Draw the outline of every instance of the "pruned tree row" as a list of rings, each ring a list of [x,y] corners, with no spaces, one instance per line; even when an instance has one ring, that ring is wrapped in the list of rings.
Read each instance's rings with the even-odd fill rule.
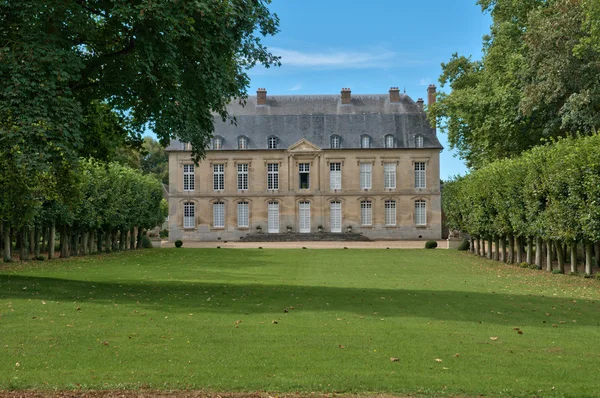
[[[37,173],[33,171],[23,181],[29,184],[36,183],[35,187],[26,187],[27,197],[21,197],[19,193],[4,191],[0,206],[0,234],[4,261],[11,261],[13,257],[13,243],[16,243],[20,260],[43,257],[40,253],[47,253],[49,259],[59,256],[63,258],[73,255],[82,255],[98,252],[141,248],[142,231],[162,223],[167,214],[166,203],[162,197],[162,185],[155,177],[115,163],[107,164],[90,160],[81,160],[74,169],[64,169],[57,173]],[[60,241],[60,253],[54,253],[57,236]],[[20,204],[21,210],[14,211]]]
[[[500,261],[535,264],[539,268],[545,267],[551,272],[556,259],[555,272],[564,272],[566,263],[570,261],[571,272],[577,272],[578,246],[582,248],[586,275],[591,275],[594,264],[598,262],[600,241],[600,135],[596,134],[588,137],[559,139],[553,144],[536,147],[518,157],[494,162],[464,177],[458,177],[444,184],[442,202],[449,227],[467,233],[471,236],[471,251]]]

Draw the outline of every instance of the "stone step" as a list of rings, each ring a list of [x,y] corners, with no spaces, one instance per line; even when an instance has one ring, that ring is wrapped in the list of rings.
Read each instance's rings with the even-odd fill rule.
[[[247,242],[283,242],[306,241],[372,241],[369,238],[359,233],[351,233],[347,232],[343,233],[318,232],[314,233],[295,233],[251,233],[240,239],[240,241]]]

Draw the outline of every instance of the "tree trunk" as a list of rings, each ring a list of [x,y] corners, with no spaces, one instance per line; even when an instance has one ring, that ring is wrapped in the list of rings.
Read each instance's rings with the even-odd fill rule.
[[[486,256],[486,242],[485,238],[481,238],[481,256],[484,257]]]
[[[23,261],[29,260],[29,257],[28,252],[26,249],[26,243],[28,239],[27,229],[24,225],[21,229],[20,233],[21,239],[21,243],[19,248],[20,260]]]
[[[44,226],[41,230],[41,246],[40,251],[41,253],[45,253],[47,250],[47,233],[48,229]]]
[[[546,241],[546,270],[550,272],[552,271],[552,259],[553,261],[552,250],[553,246],[551,240]]]
[[[592,256],[592,245],[591,243],[586,241],[584,244],[585,250],[585,274],[590,275],[592,275],[592,265],[593,261]]]
[[[2,242],[2,244],[0,244],[0,255],[3,256],[4,252],[4,243],[3,245],[4,239],[4,221],[0,220],[0,242]]]
[[[129,239],[130,238],[129,246],[130,250],[134,250],[135,248],[135,229],[136,228],[132,227],[130,229]]]
[[[475,239],[471,236],[469,236],[470,247],[469,248],[470,252],[474,254],[476,252],[475,245]]]
[[[112,244],[111,233],[110,229],[107,229],[104,234],[105,234],[105,251],[107,252],[111,252],[112,250]]]
[[[54,222],[50,227],[49,231],[48,246],[48,259],[52,259],[54,258],[55,250],[55,227]]]
[[[8,262],[12,260],[11,246],[12,242],[11,231],[10,224],[6,223],[5,222],[4,227],[3,240],[4,244],[3,261]]]
[[[515,238],[513,234],[512,233],[508,235],[509,251],[507,261],[510,264],[514,264],[515,260]]]
[[[516,261],[518,264],[522,263],[522,257],[523,252],[522,243],[522,238],[523,237],[520,236],[516,237]]]
[[[556,241],[555,244],[557,256],[558,264],[558,268],[561,273],[564,273],[565,254],[561,242]]]
[[[501,254],[500,253],[500,246],[499,248],[501,238],[496,238],[495,241],[495,245],[494,260],[499,261],[500,261]]]
[[[91,255],[94,251],[94,243],[95,233],[95,229],[91,229],[88,233],[88,249],[89,253],[87,254]]]
[[[79,234],[77,230],[73,228],[70,228],[71,248],[71,256],[77,256],[79,253]]]
[[[506,261],[506,242],[504,237],[500,240],[499,245],[500,243],[499,254],[499,261],[504,262]]]
[[[137,226],[137,239],[136,248],[139,249],[142,247],[142,231],[143,231],[142,227]]]
[[[88,235],[89,235],[87,230],[84,230],[83,234],[82,232],[82,242],[81,255],[85,256],[86,255],[88,254]]]
[[[119,250],[123,251],[126,247],[126,229],[122,227],[120,230],[119,246]]]
[[[533,240],[532,237],[528,236],[527,239],[527,245],[526,262],[529,264],[533,264],[533,252],[532,248],[533,244]]]
[[[98,254],[102,253],[103,249],[103,231],[100,229],[98,229],[96,233],[97,235],[97,241],[96,239],[97,245],[97,252]]]
[[[535,240],[536,249],[535,258],[535,264],[539,270],[542,268],[542,241],[540,237],[536,237]]]
[[[28,247],[29,251],[29,256],[33,256],[35,252],[35,232],[34,228],[30,227],[27,227],[28,233],[29,234],[28,239],[29,243]]]
[[[34,255],[37,257],[41,256],[40,255],[40,232],[41,234],[40,227],[38,226],[36,226],[34,232]]]
[[[63,258],[68,258],[69,256],[69,239],[67,230],[67,226],[68,225],[64,224],[61,226],[60,237],[60,249],[61,253],[60,257]]]
[[[600,242],[596,242],[594,246],[595,256],[594,261],[595,267],[600,267]]]
[[[116,228],[111,231],[112,235],[112,249],[113,251],[117,251],[118,249],[118,231]]]
[[[571,253],[570,251],[571,257],[570,263],[571,265],[571,272],[573,273],[577,273],[577,242],[573,242],[571,245]]]

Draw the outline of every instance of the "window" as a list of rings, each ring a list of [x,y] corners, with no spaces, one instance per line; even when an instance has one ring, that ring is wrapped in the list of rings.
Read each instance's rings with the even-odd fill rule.
[[[396,224],[396,201],[394,200],[386,200],[385,203],[385,225],[390,226],[395,226]]]
[[[361,148],[370,148],[370,137],[365,135],[361,137]]]
[[[365,200],[360,202],[361,208],[361,225],[365,226],[369,226],[372,225],[372,202],[369,200]]]
[[[248,190],[248,164],[238,164],[237,167],[238,178],[237,181],[237,186],[238,190]]]
[[[415,224],[419,226],[426,225],[426,204],[425,200],[418,200],[416,201],[415,202]]]
[[[340,136],[336,135],[332,135],[334,136],[331,136],[331,149],[339,149],[341,140],[340,141]]]
[[[299,188],[302,189],[309,189],[310,187],[310,164],[308,163],[300,163],[299,166]]]
[[[415,188],[425,188],[426,186],[425,162],[415,162]]]
[[[393,135],[386,135],[385,138],[385,148],[394,148],[395,144],[395,140]]]
[[[268,174],[267,177],[267,189],[270,190],[277,190],[279,189],[278,168],[279,164],[273,163],[275,164],[268,164],[267,167]]]
[[[342,186],[341,169],[341,163],[330,163],[330,189],[333,190],[341,190]]]
[[[192,164],[186,164],[188,165],[183,165],[183,190],[186,191],[194,191],[194,186],[195,182],[194,175],[194,165]]]
[[[424,139],[422,135],[417,135],[416,138],[416,147],[419,148],[423,148],[424,144]]]
[[[239,202],[237,207],[238,213],[238,227],[242,228],[246,228],[249,227],[249,203],[247,202]]]
[[[242,149],[247,149],[247,139],[245,136],[241,136],[239,137],[238,138],[238,149],[244,150]]]
[[[371,175],[372,165],[371,163],[360,163],[360,189],[371,189],[372,185],[372,179]]]
[[[214,137],[213,140],[213,148],[214,150],[218,150],[222,149],[222,138],[220,137]]]
[[[273,137],[268,137],[268,149],[277,149],[278,144],[278,140],[277,137],[271,136]]]
[[[224,213],[225,211],[225,206],[223,202],[217,202],[213,204],[213,227],[216,228],[222,228],[224,227],[225,217]]]
[[[184,228],[194,228],[195,226],[195,208],[194,203],[190,202],[186,202],[185,204],[184,202]]]
[[[220,190],[224,190],[224,164],[216,164],[214,165],[213,166],[213,189],[216,191]]]
[[[384,163],[384,188],[387,189],[395,189],[396,187],[396,164],[394,163]]]

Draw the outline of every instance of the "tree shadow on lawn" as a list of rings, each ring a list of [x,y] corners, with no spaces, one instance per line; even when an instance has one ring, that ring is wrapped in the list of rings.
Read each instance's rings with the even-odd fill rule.
[[[483,292],[360,288],[288,285],[233,284],[194,282],[150,282],[138,283],[96,282],[17,275],[0,275],[0,299],[7,299],[59,301],[82,304],[108,304],[131,305],[151,311],[178,313],[252,314],[279,314],[293,306],[295,313],[306,312],[345,312],[368,317],[377,313],[377,318],[421,317],[434,320],[491,323],[516,326],[537,326],[557,324],[563,322],[570,327],[599,325],[600,321],[598,314],[600,302],[541,296]]]

